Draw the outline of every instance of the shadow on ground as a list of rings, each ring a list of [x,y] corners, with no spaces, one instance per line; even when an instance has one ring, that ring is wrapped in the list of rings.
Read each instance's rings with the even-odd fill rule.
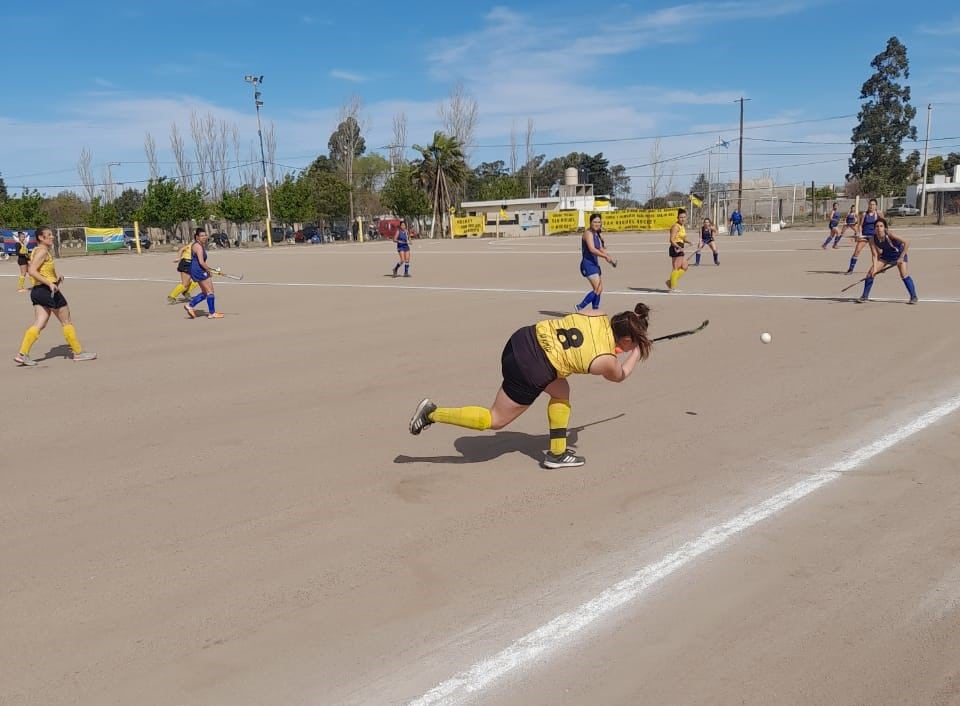
[[[454,447],[460,455],[426,456],[422,457],[399,455],[395,457],[394,463],[401,464],[413,463],[464,464],[489,462],[506,454],[517,452],[522,453],[538,463],[543,460],[544,453],[549,447],[549,434],[534,435],[521,432],[507,431],[498,431],[491,435],[475,436],[464,436],[454,440]],[[616,420],[626,415],[622,413],[611,417],[568,429],[568,446],[577,446],[579,433],[588,427]]]

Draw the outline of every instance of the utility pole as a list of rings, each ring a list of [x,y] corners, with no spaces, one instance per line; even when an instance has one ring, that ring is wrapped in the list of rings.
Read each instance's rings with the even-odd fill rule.
[[[743,171],[743,142],[744,120],[744,102],[752,99],[742,97],[733,102],[739,102],[740,106],[739,133],[739,171],[738,194],[738,210],[742,212]]]
[[[115,199],[114,185],[112,175],[112,166],[120,166],[121,162],[109,162],[106,164],[108,176],[108,181],[105,195],[107,203],[112,203]]]
[[[926,190],[928,174],[928,148],[929,142],[931,121],[932,103],[928,103],[927,112],[926,139],[925,138],[923,175],[921,189],[920,217],[925,216],[926,194]]]
[[[261,156],[261,162],[263,174],[263,182],[266,205],[266,230],[268,247],[272,247],[272,222],[269,189],[265,164],[265,159],[264,148],[260,115],[260,108],[263,104],[260,99],[261,95],[259,88],[263,80],[263,76],[245,75],[245,81],[252,84],[254,88],[255,107],[256,109]]]

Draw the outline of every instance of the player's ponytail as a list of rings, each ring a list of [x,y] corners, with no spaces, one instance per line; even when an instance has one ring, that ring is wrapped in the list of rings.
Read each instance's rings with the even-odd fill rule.
[[[638,303],[633,312],[627,311],[614,315],[611,319],[611,326],[615,339],[627,337],[634,341],[638,346],[640,359],[646,359],[650,354],[652,343],[647,336],[647,331],[649,320],[649,307],[643,303]]]

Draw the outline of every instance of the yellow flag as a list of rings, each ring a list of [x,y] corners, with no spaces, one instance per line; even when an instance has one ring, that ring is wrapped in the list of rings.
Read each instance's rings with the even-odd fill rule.
[[[500,211],[500,218],[503,219],[507,219],[508,215],[505,209],[501,208]]]
[[[695,207],[701,207],[703,203],[701,199],[696,196],[692,194],[689,197],[692,205]]]

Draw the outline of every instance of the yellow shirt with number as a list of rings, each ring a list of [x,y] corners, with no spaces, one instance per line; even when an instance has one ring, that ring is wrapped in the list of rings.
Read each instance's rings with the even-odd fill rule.
[[[567,377],[573,373],[587,374],[592,362],[601,355],[615,355],[615,342],[609,319],[605,316],[589,316],[582,314],[571,314],[560,319],[543,320],[535,325],[538,342],[560,377]]]
[[[39,265],[38,270],[40,275],[49,281],[56,283],[58,280],[53,257],[49,251],[44,251],[46,254],[44,261]],[[31,276],[33,286],[46,285]],[[34,257],[38,255],[36,248],[31,255],[31,263]]]

